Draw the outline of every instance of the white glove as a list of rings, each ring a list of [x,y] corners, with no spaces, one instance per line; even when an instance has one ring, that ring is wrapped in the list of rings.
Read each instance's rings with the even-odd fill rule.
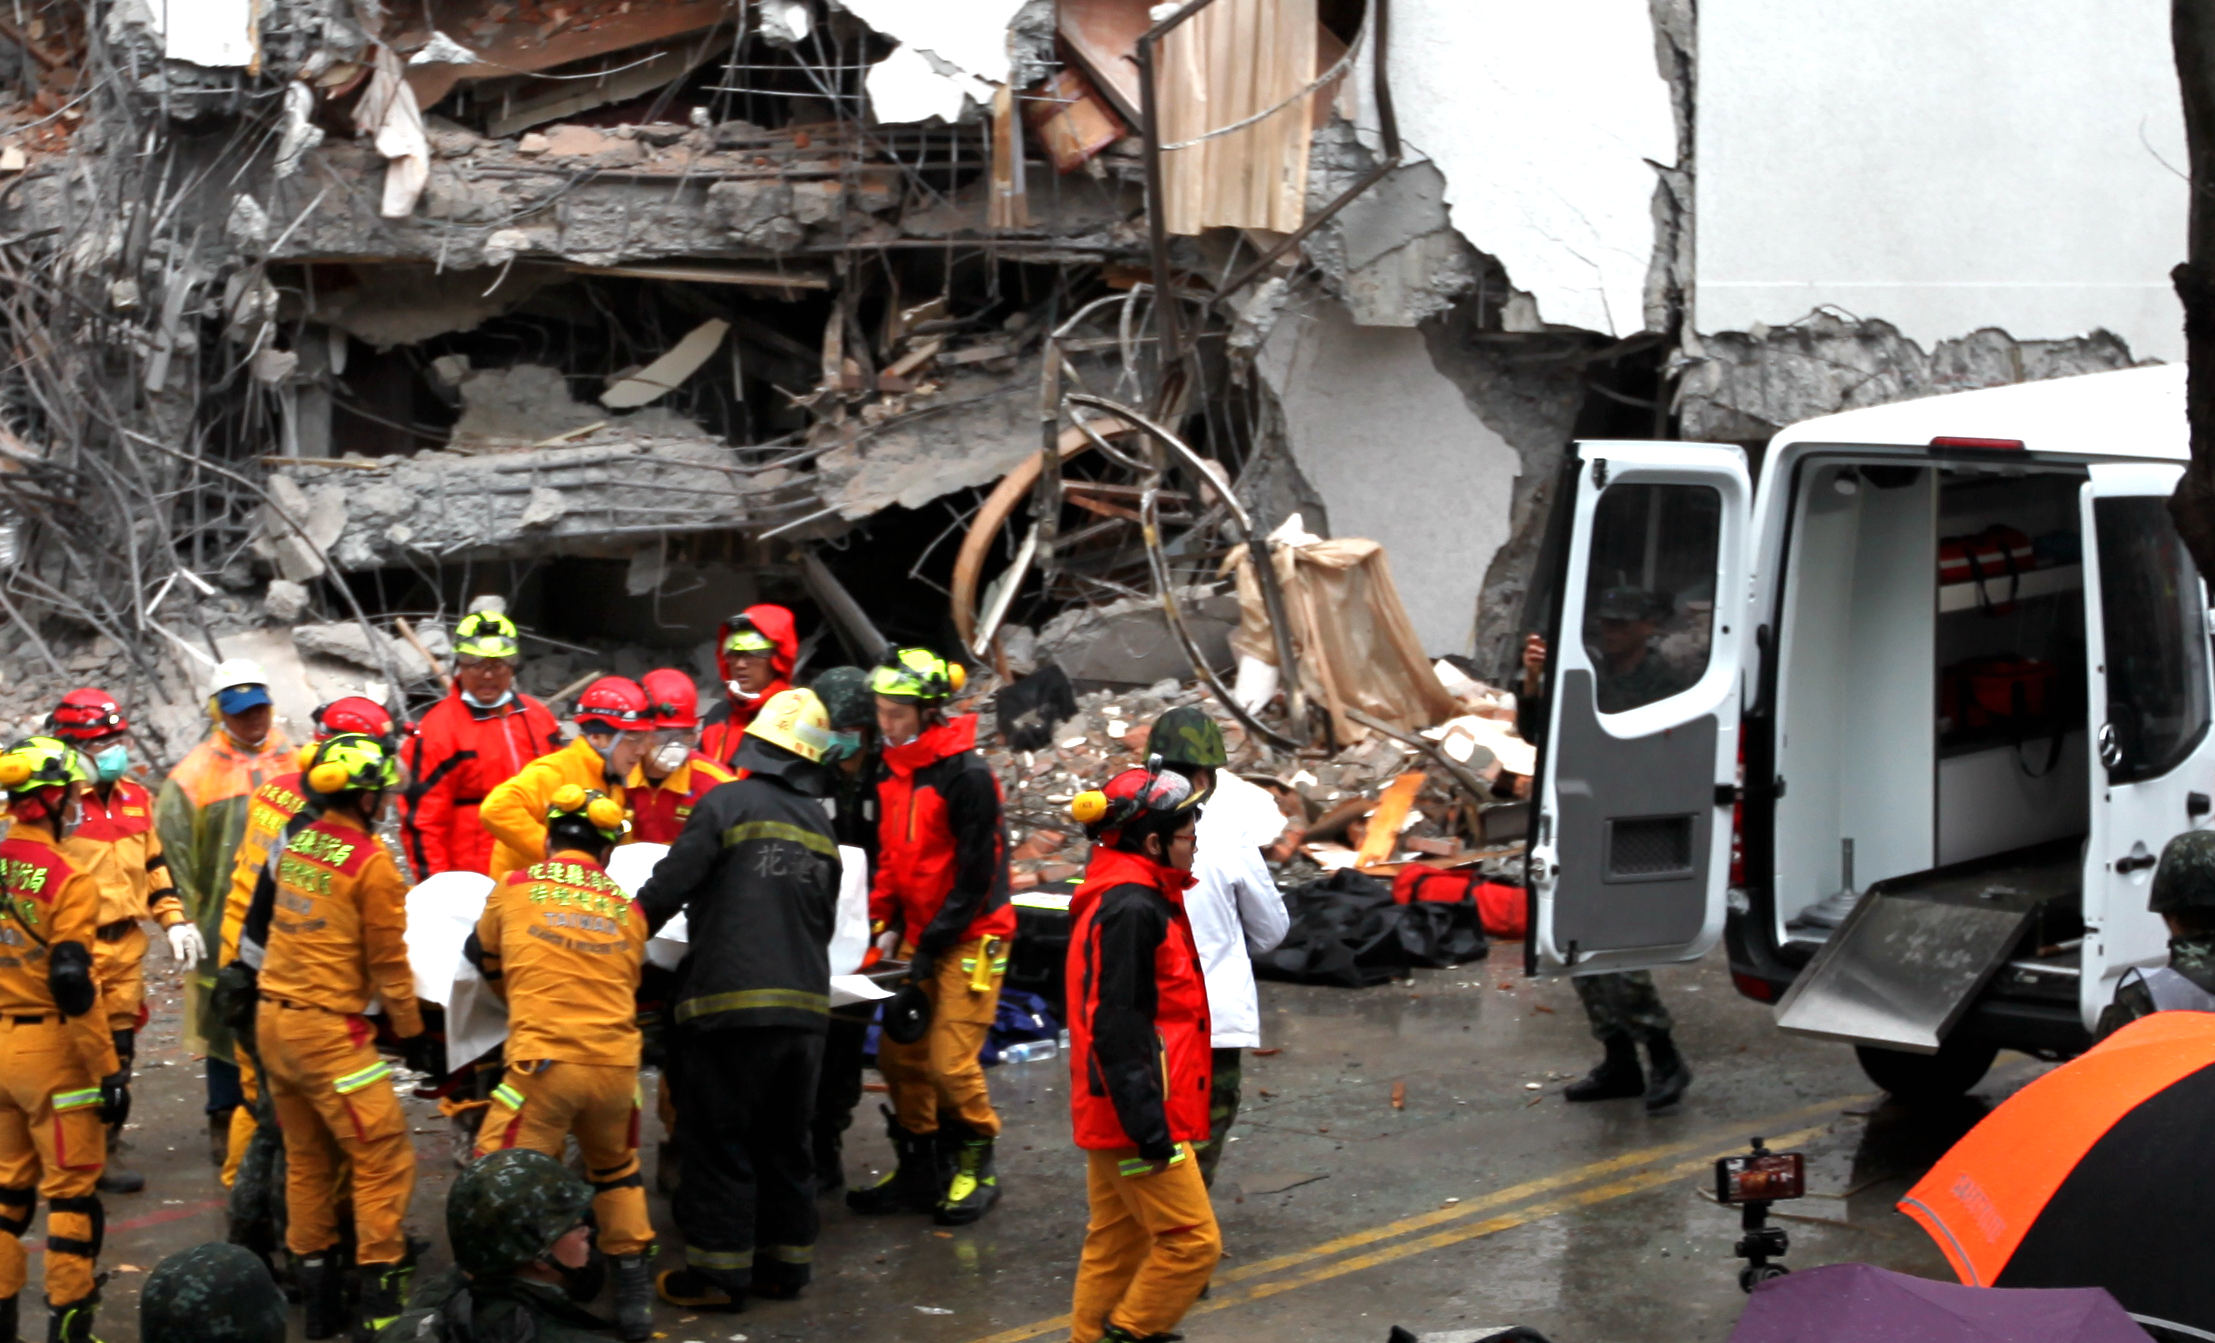
[[[172,954],[180,961],[184,970],[188,972],[192,971],[206,954],[205,941],[195,925],[189,922],[181,922],[168,928],[166,932]]]
[[[888,959],[896,956],[899,949],[902,935],[900,930],[894,929],[882,933],[874,942],[882,956]]]

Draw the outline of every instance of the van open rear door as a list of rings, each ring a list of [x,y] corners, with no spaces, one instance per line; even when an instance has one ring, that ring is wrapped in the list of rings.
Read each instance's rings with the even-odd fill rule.
[[[2082,494],[2093,790],[2083,887],[2086,930],[2081,960],[2080,1005],[2088,1028],[2111,999],[2117,978],[2134,965],[2161,964],[2167,953],[2167,929],[2146,907],[2153,869],[2167,840],[2186,829],[2208,826],[2215,787],[2215,741],[2209,732],[2211,689],[2206,597],[2204,586],[2169,517],[2166,503],[2182,470],[2177,463],[2114,462],[2091,465]]]
[[[1532,908],[1527,956],[1530,972],[1631,969],[1698,958],[1718,941],[1724,920],[1736,768],[1751,490],[1744,454],[1736,447],[1654,442],[1579,443],[1565,468],[1545,564],[1552,565],[1545,682],[1539,768],[1528,868]]]

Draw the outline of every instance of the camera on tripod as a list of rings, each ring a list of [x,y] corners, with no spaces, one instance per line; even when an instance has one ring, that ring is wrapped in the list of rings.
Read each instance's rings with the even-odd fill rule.
[[[1804,1156],[1800,1153],[1773,1153],[1755,1136],[1747,1155],[1720,1158],[1715,1162],[1716,1194],[1719,1203],[1741,1207],[1743,1233],[1734,1250],[1736,1256],[1748,1261],[1738,1276],[1742,1290],[1750,1294],[1759,1283],[1785,1275],[1790,1269],[1772,1260],[1781,1259],[1790,1247],[1786,1230],[1767,1223],[1768,1208],[1776,1201],[1804,1196]]]

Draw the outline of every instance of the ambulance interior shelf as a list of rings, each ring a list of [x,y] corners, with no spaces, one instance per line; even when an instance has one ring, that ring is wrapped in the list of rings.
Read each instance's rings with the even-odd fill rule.
[[[1776,916],[1779,941],[1824,942],[1872,887],[1896,896],[1962,865],[2053,846],[2074,851],[2088,828],[2085,682],[2078,511],[2082,474],[1825,463],[1803,475],[1780,641],[1778,772],[1793,785],[1776,803]],[[2072,882],[2049,891],[2073,920],[2077,901]]]

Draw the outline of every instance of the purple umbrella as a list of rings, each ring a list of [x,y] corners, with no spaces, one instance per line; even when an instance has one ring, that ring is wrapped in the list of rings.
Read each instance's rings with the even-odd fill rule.
[[[1888,1343],[2149,1343],[2148,1337],[2107,1291],[2097,1288],[2041,1289],[1980,1288],[1916,1278],[1860,1263],[1820,1267],[1772,1280],[1755,1289],[1729,1343],[1860,1343],[1880,1339]]]

